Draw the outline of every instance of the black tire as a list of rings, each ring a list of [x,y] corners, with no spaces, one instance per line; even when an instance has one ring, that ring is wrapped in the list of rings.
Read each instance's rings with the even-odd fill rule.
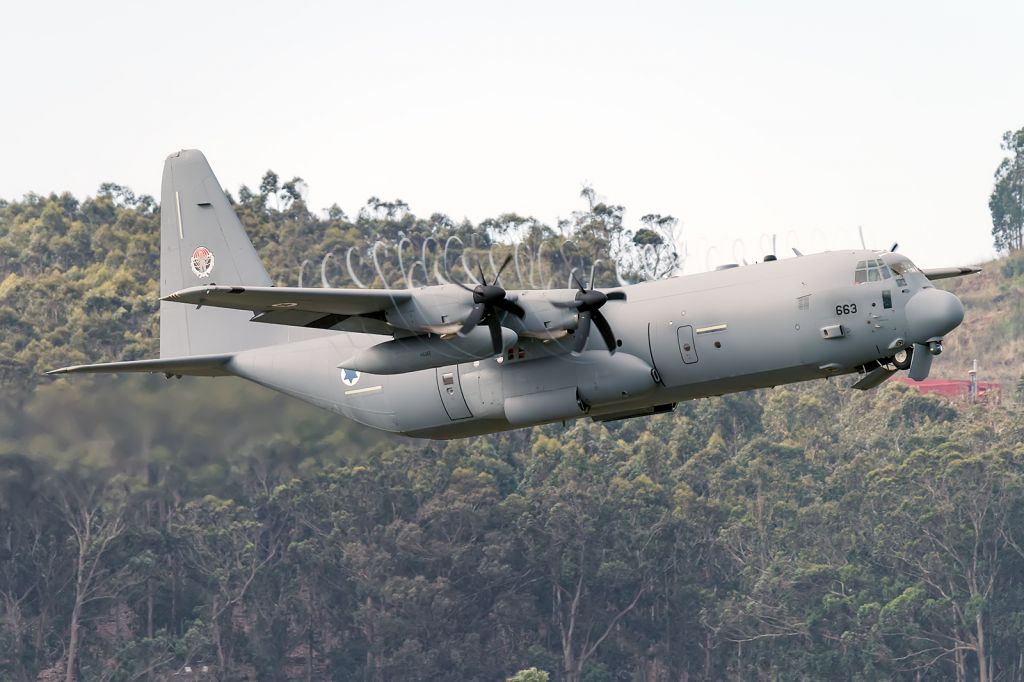
[[[899,370],[906,370],[910,368],[912,359],[913,349],[910,345],[897,351],[892,358],[893,365]]]

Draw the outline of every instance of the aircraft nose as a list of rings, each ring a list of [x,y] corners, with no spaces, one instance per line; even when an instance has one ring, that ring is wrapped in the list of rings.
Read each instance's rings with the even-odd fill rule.
[[[907,327],[908,335],[914,342],[925,343],[930,339],[943,336],[957,327],[963,321],[964,311],[961,301],[952,293],[934,288],[926,288],[914,294],[908,302],[906,308]]]

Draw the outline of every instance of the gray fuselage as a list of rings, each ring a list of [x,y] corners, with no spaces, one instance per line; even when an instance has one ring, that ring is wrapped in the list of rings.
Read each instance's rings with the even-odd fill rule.
[[[501,356],[401,374],[381,375],[351,372],[337,366],[356,349],[369,347],[388,339],[380,335],[336,332],[275,347],[272,354],[263,349],[239,352],[230,362],[230,372],[330,410],[376,429],[419,437],[442,438],[461,437],[587,416],[600,420],[637,416],[668,410],[680,401],[862,371],[864,366],[891,357],[897,348],[925,342],[949,331],[943,321],[926,320],[908,329],[907,304],[932,284],[900,254],[841,250],[626,286],[628,302],[611,302],[602,309],[620,344],[612,355],[594,335],[583,353],[571,354],[569,341],[522,338]],[[906,263],[908,272],[871,281],[855,282],[856,264],[877,259],[889,265]],[[531,291],[509,292],[527,300]]]

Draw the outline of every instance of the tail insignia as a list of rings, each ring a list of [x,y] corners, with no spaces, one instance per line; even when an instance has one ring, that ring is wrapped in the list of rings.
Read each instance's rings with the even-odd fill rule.
[[[193,272],[197,277],[202,278],[208,277],[211,273],[215,263],[215,258],[213,253],[205,246],[199,246],[194,251],[191,258],[191,268]]]

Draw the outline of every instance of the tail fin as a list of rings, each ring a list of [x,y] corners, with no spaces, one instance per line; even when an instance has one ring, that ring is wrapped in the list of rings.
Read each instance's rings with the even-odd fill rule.
[[[168,157],[164,167],[161,198],[161,258],[160,297],[188,287],[206,284],[268,286],[272,283],[253,246],[203,154],[196,150],[183,150]],[[215,308],[197,308],[161,300],[160,307],[160,358],[226,353],[287,342],[287,330],[271,325],[250,324],[250,312]]]

